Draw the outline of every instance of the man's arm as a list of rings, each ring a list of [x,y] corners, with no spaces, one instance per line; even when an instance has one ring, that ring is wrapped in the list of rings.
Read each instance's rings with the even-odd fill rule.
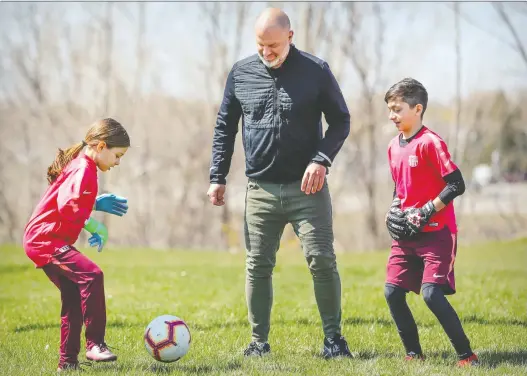
[[[325,166],[330,167],[334,159],[341,148],[350,131],[350,114],[339,86],[327,63],[324,63],[323,72],[322,90],[320,99],[322,111],[328,124],[328,128],[323,138],[319,143],[317,152],[312,160]]]
[[[238,123],[242,113],[241,106],[235,95],[234,76],[234,68],[229,73],[225,87],[223,99],[219,110],[215,127],[214,132],[212,150],[212,158],[210,170],[210,183],[217,184],[226,184],[226,177],[229,171],[234,148],[235,138],[238,131]]]

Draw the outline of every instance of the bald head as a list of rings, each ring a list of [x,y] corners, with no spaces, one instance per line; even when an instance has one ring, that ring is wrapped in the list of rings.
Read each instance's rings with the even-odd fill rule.
[[[291,27],[289,18],[285,12],[280,9],[276,8],[267,8],[260,14],[257,20],[255,27],[256,31],[261,33],[274,28],[279,28],[285,31],[289,31]]]
[[[281,66],[288,54],[293,35],[293,31],[291,30],[289,17],[281,10],[276,8],[268,8],[260,14],[255,25],[255,33],[258,52],[263,63],[270,68],[277,68]]]

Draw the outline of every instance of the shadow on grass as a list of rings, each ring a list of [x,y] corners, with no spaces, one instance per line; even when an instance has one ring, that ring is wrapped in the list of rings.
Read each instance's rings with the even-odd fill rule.
[[[508,318],[499,318],[487,319],[474,315],[465,317],[461,321],[464,323],[473,323],[481,325],[518,326],[527,327],[527,320],[514,319]],[[205,324],[190,324],[191,329],[202,331],[233,328],[240,327],[244,327],[249,325],[246,319],[240,319],[238,320],[232,320],[224,322],[212,322]],[[376,325],[390,327],[394,325],[392,320],[381,318],[351,317],[343,319],[343,324],[352,326],[371,325]],[[17,326],[13,331],[16,333],[51,329],[60,327],[59,323],[32,323],[27,325]],[[311,319],[305,318],[301,318],[294,320],[276,320],[271,323],[273,326],[280,325],[301,325],[305,326],[312,325],[319,325],[318,317],[314,317]],[[130,328],[145,327],[145,323],[114,321],[110,321],[106,326],[110,328]],[[418,327],[431,327],[437,323],[418,323]]]
[[[514,326],[518,326],[527,327],[527,321],[525,320],[514,319],[502,318],[488,319],[476,316],[476,315],[465,316],[461,321],[464,323],[474,323],[484,325],[497,325]]]
[[[12,332],[19,333],[33,331],[52,329],[53,328],[60,329],[60,324],[56,323],[32,323],[26,325],[14,327],[16,328]],[[144,324],[132,323],[127,323],[119,321],[109,322],[106,327],[119,328],[145,326]]]
[[[379,358],[379,357],[400,358],[404,355],[403,353],[383,352],[379,352],[374,350],[356,351],[352,348],[350,350],[353,356],[353,360],[369,360]],[[323,351],[315,350],[311,351],[311,355],[315,358],[324,359],[322,352]],[[352,360],[349,358],[340,358],[340,357],[336,359],[345,360]]]
[[[233,361],[226,364],[221,364],[217,366],[213,366],[206,364],[194,364],[196,365],[180,364],[176,363],[172,364],[153,364],[149,366],[144,368],[144,371],[160,374],[171,373],[175,370],[181,371],[187,374],[195,374],[199,375],[203,374],[224,372],[233,371],[237,369],[241,368],[241,361]]]
[[[91,363],[90,366],[80,366],[85,370],[91,373],[101,373],[105,374],[112,373],[121,373],[125,374],[131,372],[135,373],[139,371],[143,374],[153,373],[156,374],[170,374],[175,371],[179,371],[185,374],[191,374],[200,375],[205,374],[226,372],[235,370],[241,368],[241,361],[232,361],[225,364],[221,364],[216,366],[212,366],[207,364],[186,364],[178,362],[170,363],[166,363],[156,362],[152,360],[151,364],[142,365],[131,369],[129,364],[125,364],[117,362],[105,363]]]
[[[504,364],[507,364],[515,366],[527,366],[527,350],[509,351],[490,351],[485,350],[481,351],[476,351],[480,361],[480,368],[496,368]],[[439,352],[428,352],[426,355],[428,359],[437,358],[446,359],[450,359],[457,362],[457,358],[453,351],[441,351]]]
[[[484,351],[478,352],[478,356],[483,367],[495,368],[504,364],[508,364],[518,366],[522,366],[527,367],[527,350],[520,350],[516,351]]]

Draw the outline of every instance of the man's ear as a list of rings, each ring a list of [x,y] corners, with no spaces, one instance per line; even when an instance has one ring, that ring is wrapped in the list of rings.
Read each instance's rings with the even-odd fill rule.
[[[289,32],[289,38],[288,36],[289,43],[292,43],[292,39],[294,34],[294,32],[295,31],[291,30]]]
[[[99,151],[99,153],[107,146],[106,143],[107,142],[101,141],[97,144],[96,149],[98,153]]]

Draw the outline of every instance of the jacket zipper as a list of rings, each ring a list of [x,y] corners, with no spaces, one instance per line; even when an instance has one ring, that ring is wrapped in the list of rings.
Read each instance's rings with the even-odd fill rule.
[[[271,76],[273,80],[273,85],[274,89],[273,94],[274,99],[273,114],[273,128],[277,128],[275,126],[278,119],[277,119],[279,111],[278,95],[276,82],[277,78],[276,76],[271,73]],[[277,140],[280,141],[280,124],[278,121]]]

